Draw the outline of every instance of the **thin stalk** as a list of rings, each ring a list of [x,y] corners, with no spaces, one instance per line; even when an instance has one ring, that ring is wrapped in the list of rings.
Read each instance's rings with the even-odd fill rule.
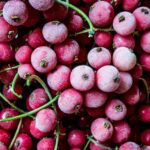
[[[113,148],[108,147],[96,141],[91,137],[93,136],[88,136],[87,139],[91,142],[95,144],[104,149],[109,150],[113,150]]]
[[[34,114],[43,109],[48,107],[55,102],[56,102],[59,97],[59,95],[56,95],[52,100],[38,108],[23,114],[16,116],[8,118],[7,118],[0,120],[0,122],[4,122],[14,120],[20,119]]]
[[[20,119],[19,123],[13,138],[8,148],[8,150],[11,150],[13,146],[18,135],[21,128],[22,123],[22,119]]]
[[[91,141],[90,140],[89,138],[86,144],[83,149],[83,150],[87,150],[88,147]]]
[[[26,112],[19,108],[8,100],[0,91],[0,97],[9,105],[16,110],[21,113],[26,113]],[[29,117],[34,118],[34,117],[30,115]]]
[[[59,132],[60,134],[59,128],[59,124],[58,122],[56,128],[56,132],[55,136],[56,138],[54,150],[58,150],[59,137]]]
[[[95,32],[94,27],[91,21],[87,15],[81,10],[75,6],[65,1],[60,0],[56,0],[57,2],[70,8],[74,10],[80,14],[87,22],[89,26],[89,32],[88,30],[89,36],[89,37],[93,37],[93,36]]]
[[[19,74],[17,72],[12,82],[12,86],[11,89],[12,93],[20,99],[22,99],[22,95],[17,94],[15,91],[15,86],[19,77]]]
[[[17,69],[20,65],[16,65],[18,66],[14,66],[12,67],[6,68],[0,71],[0,73],[2,73],[13,69]]]

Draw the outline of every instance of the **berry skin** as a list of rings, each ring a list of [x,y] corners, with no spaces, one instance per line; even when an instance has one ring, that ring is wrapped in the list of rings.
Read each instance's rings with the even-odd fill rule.
[[[142,53],[140,57],[140,63],[144,70],[146,71],[150,71],[150,54],[144,53]]]
[[[139,116],[141,121],[144,122],[150,122],[150,114],[149,116],[150,112],[150,106],[144,105],[146,106],[141,106],[139,110]]]
[[[47,82],[49,86],[52,90],[59,91],[61,91],[69,87],[70,85],[70,77],[71,69],[69,67],[62,65],[58,65],[60,66],[57,66],[55,71],[54,72],[50,72],[47,76]]]
[[[35,127],[41,131],[42,132],[47,133],[51,131],[55,128],[57,121],[57,117],[55,113],[52,109],[46,108],[48,109],[44,109],[38,112],[35,119]]]
[[[37,150],[54,150],[54,148],[55,144],[54,139],[50,138],[44,138],[40,140],[37,144]]]
[[[42,32],[45,40],[51,44],[58,44],[64,42],[68,35],[68,30],[66,26],[62,23],[61,23],[58,21],[51,21],[53,22],[49,22],[44,25]]]
[[[127,0],[123,0],[122,6],[124,10],[129,11],[133,11],[138,5],[140,1],[141,0],[131,0],[133,1]]]
[[[96,44],[100,47],[102,47],[109,48],[112,42],[112,35],[111,34],[107,32],[103,32],[97,31],[94,35],[94,40]]]
[[[107,65],[102,67],[97,71],[96,78],[97,87],[101,90],[105,92],[112,92],[118,89],[118,88],[120,84],[120,76],[119,72],[116,67],[109,65]]]
[[[140,43],[142,44],[140,44],[144,52],[150,53],[150,30],[149,32],[145,32],[142,36],[141,38],[141,42]]]
[[[111,24],[114,17],[114,10],[112,6],[107,2],[103,1],[97,1],[99,2],[95,2],[91,7],[89,11],[89,17],[90,19],[94,25],[94,26],[99,27],[105,27],[110,25]]]
[[[121,101],[117,99],[113,99],[109,101],[108,101],[107,105],[106,103],[105,112],[106,116],[112,120],[116,121],[120,121],[120,120],[124,119],[127,113],[127,109],[124,103]]]
[[[132,77],[129,73],[125,72],[120,72],[120,84],[118,88],[115,92],[119,94],[126,93],[131,87],[133,83],[133,81]]]
[[[147,7],[138,7],[138,8],[134,10],[133,15],[135,16],[137,24],[137,29],[141,31],[144,31],[150,28],[150,9]]]
[[[146,129],[148,130],[143,131],[141,135],[141,140],[144,145],[150,145],[150,129]]]
[[[140,146],[137,144],[133,142],[129,141],[130,142],[127,142],[123,144],[119,147],[119,150],[141,150]]]
[[[58,58],[58,61],[63,64],[68,65],[72,64],[75,60],[78,55],[79,55],[80,49],[79,44],[77,43],[78,42],[72,39],[67,39],[67,40],[60,44],[55,45],[54,49]]]
[[[0,113],[0,120],[3,119],[16,116],[18,115],[18,112],[15,110],[11,108],[4,108]],[[12,130],[16,129],[16,128],[18,124],[18,120],[11,120],[13,121],[1,122],[0,121],[0,126],[3,128],[7,130]]]
[[[85,106],[91,108],[97,108],[103,106],[106,101],[108,97],[109,96],[105,93],[99,90],[91,90],[84,93],[86,94],[84,94],[85,100]]]
[[[92,49],[91,49],[88,54],[87,58],[89,63],[94,69],[98,69],[106,65],[110,65],[111,61],[111,54],[108,49],[107,49],[103,47],[96,47]]]
[[[8,150],[6,146],[5,144],[4,146],[4,144],[0,142],[0,150]]]
[[[91,125],[91,132],[95,139],[101,142],[104,142],[108,140],[112,137],[113,131],[113,127],[111,123],[106,119],[102,118],[97,118],[99,119],[94,120]]]
[[[18,73],[20,77],[20,78],[25,79],[29,76],[32,75],[36,74],[36,72],[33,68],[31,64],[21,64],[18,69]]]
[[[115,48],[121,47],[125,47],[129,48],[134,49],[135,45],[135,40],[133,36],[132,35],[124,36],[117,34],[116,33],[113,39],[113,44]]]
[[[37,48],[33,51],[33,52],[31,56],[31,63],[35,70],[41,73],[47,73],[49,72],[56,67],[57,62],[57,58],[55,52],[50,48],[46,46],[42,46]]]
[[[70,77],[70,82],[73,87],[74,88],[80,91],[87,91],[89,90],[94,86],[95,82],[95,75],[93,69],[88,66],[84,65],[80,65],[76,67],[72,70]],[[77,82],[78,81],[80,82]]]
[[[112,141],[117,144],[119,144],[125,142],[129,139],[131,133],[131,129],[128,123],[124,121],[119,121],[121,122],[117,122],[113,125],[114,129],[113,136],[112,137]]]
[[[41,0],[43,1],[39,0],[29,0],[30,5],[35,9],[39,10],[40,11],[44,11],[50,9],[54,4],[54,0]]]
[[[9,145],[9,144],[11,140],[11,135],[8,131],[4,129],[0,129],[0,143],[4,143],[5,145]]]
[[[85,135],[83,131],[79,130],[73,130],[69,133],[68,138],[68,143],[70,146],[71,147],[76,147],[80,148],[84,146],[85,142]]]
[[[121,71],[128,71],[134,68],[136,64],[137,59],[135,54],[133,53],[131,49],[124,47],[120,47],[116,49],[113,54],[113,63],[115,67],[116,67]]]
[[[27,150],[31,150],[32,146],[32,140],[30,136],[26,134],[22,133],[18,135],[15,141],[13,149],[16,150],[21,150],[22,149]]]
[[[12,26],[5,21],[3,17],[0,17],[0,27],[2,30],[0,32],[0,42],[7,42],[12,41],[15,37],[17,33],[17,28],[13,26]]]
[[[6,2],[6,4],[4,5],[3,12],[3,16],[6,21],[11,25],[15,26],[19,26],[23,24],[28,18],[28,11],[27,7],[24,2],[23,2],[19,0],[13,0]]]
[[[133,14],[132,14],[128,12],[124,11],[125,12],[122,12],[116,15],[116,16],[113,21],[113,27],[116,32],[121,35],[125,36],[129,35],[135,31],[136,27],[136,20]]]
[[[83,98],[80,92],[79,92],[72,88],[68,89],[62,92],[58,100],[58,106],[61,111],[67,114],[71,114],[76,113],[79,111],[82,106],[83,102]]]
[[[26,103],[28,103],[30,110],[33,110],[43,105],[47,102],[48,102],[48,97],[44,89],[40,88],[38,88],[34,90],[29,96],[26,101]]]
[[[35,48],[46,45],[47,43],[44,38],[42,33],[42,29],[40,28],[36,28],[36,30],[35,28],[31,34],[30,33],[27,39],[28,44],[33,48]]]
[[[90,145],[90,150],[106,150],[106,148],[103,148],[98,145],[91,142]],[[101,143],[102,145],[110,147],[109,146],[105,141],[105,143]]]
[[[28,46],[24,45],[26,46],[21,46],[15,54],[15,58],[18,63],[23,64],[30,63],[31,56],[32,52],[32,49]]]

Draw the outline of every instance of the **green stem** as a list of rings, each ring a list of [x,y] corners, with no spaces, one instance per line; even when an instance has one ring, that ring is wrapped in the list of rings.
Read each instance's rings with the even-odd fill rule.
[[[32,75],[28,77],[26,83],[27,86],[30,86],[31,85],[31,81],[34,79],[39,82],[44,89],[48,96],[51,101],[52,97],[50,93],[48,88],[42,79],[36,75]]]
[[[13,69],[17,69],[20,65],[16,65],[18,66],[8,67],[10,68],[5,68],[5,69],[0,71],[0,73],[2,73]]]
[[[109,150],[113,150],[113,148],[108,147],[96,141],[91,137],[93,136],[88,136],[87,139],[91,142],[95,144],[104,149]]]
[[[18,135],[21,128],[22,123],[22,119],[20,119],[19,123],[13,138],[9,146],[8,150],[11,150],[13,146]]]
[[[143,78],[139,78],[139,81],[140,79],[143,83],[145,87],[146,93],[146,101],[148,105],[149,103],[149,88],[147,83],[145,79]]]
[[[87,150],[88,147],[91,141],[90,140],[89,138],[87,142],[86,144],[87,145],[85,145],[83,150]]]
[[[67,2],[60,0],[56,0],[57,2],[63,5],[67,6],[72,9],[79,13],[87,22],[88,23],[90,30],[89,28],[88,34],[89,32],[89,37],[93,37],[93,36],[95,32],[94,27],[88,16],[81,10],[75,6]]]
[[[19,74],[17,72],[12,82],[12,86],[11,89],[12,93],[20,99],[22,99],[22,95],[17,94],[15,91],[15,86],[19,77]]]
[[[59,137],[59,132],[60,134],[59,127],[59,123],[57,123],[56,130],[56,136],[55,134],[56,138],[54,150],[58,150]]]
[[[34,114],[43,109],[48,107],[56,101],[57,101],[57,100],[59,97],[59,95],[56,95],[53,99],[44,105],[42,105],[42,106],[38,108],[23,114],[16,116],[4,119],[0,120],[0,122],[4,122],[14,120],[20,119]]]
[[[22,113],[26,113],[26,112],[16,106],[12,103],[1,93],[0,92],[0,97],[8,104],[13,108],[19,112]],[[35,118],[34,117],[30,115],[31,118]]]

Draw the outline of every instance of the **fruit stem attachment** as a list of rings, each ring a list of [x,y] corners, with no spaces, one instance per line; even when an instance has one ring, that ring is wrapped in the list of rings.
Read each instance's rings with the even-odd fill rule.
[[[42,105],[42,106],[38,108],[23,114],[16,116],[8,118],[7,118],[0,120],[0,122],[4,122],[14,120],[20,119],[34,114],[43,109],[48,107],[56,101],[57,101],[57,100],[59,97],[59,95],[56,95],[53,99],[44,105]]]
[[[16,130],[13,138],[8,148],[8,150],[11,150],[13,146],[18,135],[21,128],[22,123],[22,119],[20,119],[18,126]]]
[[[95,32],[94,27],[88,16],[81,10],[75,6],[65,1],[61,0],[56,0],[57,2],[63,5],[67,6],[72,9],[79,13],[87,22],[89,26],[89,31],[88,29],[89,37],[93,37],[93,36]]]
[[[59,127],[59,123],[58,121],[56,128],[55,137],[56,137],[54,150],[58,150],[59,137],[59,132],[60,134]]]
[[[12,86],[11,89],[12,93],[20,99],[22,99],[22,95],[17,94],[15,91],[15,86],[17,81],[19,77],[19,74],[17,72],[12,82]]]
[[[1,73],[11,70],[16,69],[21,65],[16,65],[18,66],[15,66],[3,69],[4,70],[0,70],[0,74]]]
[[[140,81],[142,81],[145,87],[146,93],[146,101],[148,105],[150,103],[149,100],[149,88],[147,83],[145,79],[143,78],[139,78]]]

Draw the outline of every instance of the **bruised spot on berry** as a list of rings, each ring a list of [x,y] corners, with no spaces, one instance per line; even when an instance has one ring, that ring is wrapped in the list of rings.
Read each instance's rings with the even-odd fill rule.
[[[119,83],[120,82],[120,78],[118,76],[113,79],[115,83]]]
[[[13,31],[9,31],[8,34],[8,38],[11,39],[14,37],[15,32]]]
[[[143,8],[142,7],[141,12],[143,12],[145,14],[149,14],[149,11],[147,9]]]
[[[11,19],[15,22],[20,22],[20,18],[17,16],[12,16]]]
[[[123,107],[120,105],[116,105],[118,106],[115,106],[116,111],[118,112],[122,112],[123,111]]]
[[[99,46],[96,50],[97,52],[101,52],[102,50],[101,46],[100,48]]]
[[[8,118],[13,116],[9,113],[6,113],[5,116],[5,118]]]
[[[86,74],[83,74],[82,76],[83,80],[88,80],[89,78],[90,77]]]
[[[104,123],[104,128],[110,129],[108,128],[110,128],[110,124],[107,122]]]
[[[123,22],[125,19],[125,17],[124,16],[120,16],[119,18],[119,22]]]
[[[51,23],[54,25],[58,25],[62,23],[58,21],[52,21]]]
[[[15,147],[19,147],[20,145],[20,141],[18,140],[16,140],[15,145]]]

